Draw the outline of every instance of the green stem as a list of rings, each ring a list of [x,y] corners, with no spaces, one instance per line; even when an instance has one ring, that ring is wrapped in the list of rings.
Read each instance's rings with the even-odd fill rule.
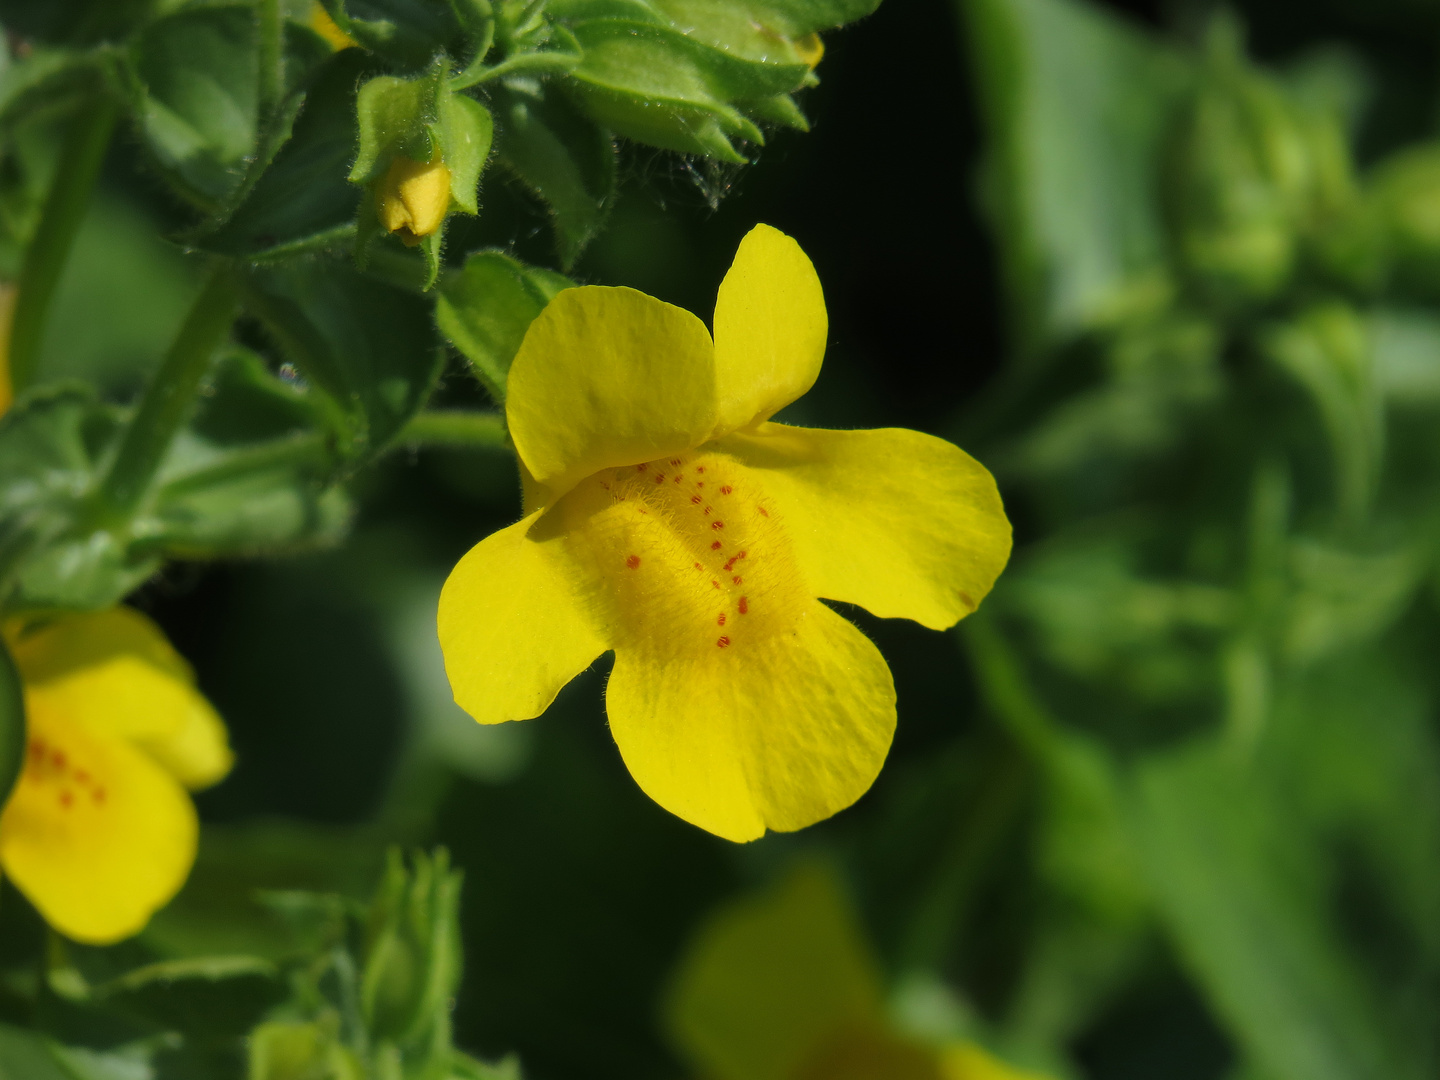
[[[523,72],[547,72],[568,71],[578,66],[581,58],[576,54],[567,52],[543,51],[521,54],[488,68],[481,64],[473,63],[465,70],[451,79],[450,88],[456,92],[495,79]]]
[[[134,511],[147,490],[173,438],[186,419],[214,353],[229,330],[236,308],[236,290],[225,267],[214,269],[146,391],[126,431],[111,468],[97,491],[97,511],[103,520],[123,520]]]
[[[434,410],[418,413],[404,426],[396,437],[396,444],[470,448],[503,448],[507,446],[507,434],[503,415],[497,412],[457,410]]]
[[[29,243],[21,268],[11,333],[9,355],[12,386],[17,394],[31,382],[38,362],[46,320],[59,279],[91,197],[117,117],[116,105],[102,89],[86,103],[69,132],[37,230]]]

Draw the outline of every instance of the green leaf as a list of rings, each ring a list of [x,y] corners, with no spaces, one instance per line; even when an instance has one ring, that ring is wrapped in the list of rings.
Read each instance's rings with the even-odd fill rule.
[[[1181,60],[1106,11],[1074,0],[962,0],[988,139],[983,177],[984,201],[1002,241],[1003,270],[1013,309],[1013,326],[1022,351],[1161,303],[1169,296],[1166,244],[1155,179],[1167,118],[1186,80]]]
[[[1264,1074],[1279,1080],[1355,1080],[1379,1076],[1419,1080],[1421,1073],[1392,1046],[1380,1009],[1356,965],[1342,947],[1331,919],[1324,866],[1314,841],[1267,777],[1224,745],[1208,740],[1149,761],[1139,772],[1137,812],[1146,864],[1165,920],[1189,968],[1207,990],[1211,1003]]]
[[[379,451],[427,400],[440,372],[444,355],[433,326],[429,306],[422,297],[362,275],[347,259],[331,257],[258,268],[244,281],[242,295],[246,308],[260,319],[288,357],[317,390],[333,400],[341,456],[354,461]]]
[[[17,1080],[75,1080],[74,1074],[60,1065],[50,1041],[37,1034],[8,1024],[0,1024],[0,1076]]]
[[[166,175],[185,196],[207,208],[222,205],[244,180],[246,160],[256,150],[258,109],[258,57],[254,10],[249,3],[186,9],[147,25],[131,49],[131,65],[141,92],[135,106],[140,128]]]
[[[17,609],[53,607],[86,609],[113,605],[157,569],[160,561],[149,553],[132,551],[123,537],[78,527],[100,462],[104,460],[118,433],[118,412],[97,402],[89,389],[63,384],[26,394],[0,421],[0,549],[14,558],[10,602]]]
[[[567,278],[550,271],[528,266],[498,251],[482,251],[471,255],[461,269],[447,274],[441,285],[434,317],[443,334],[464,354],[495,401],[503,404],[509,368],[530,324],[558,292],[575,284]]]
[[[253,260],[271,260],[318,249],[338,247],[347,244],[353,232],[359,194],[347,178],[355,148],[355,93],[367,60],[359,50],[348,49],[335,54],[317,75],[287,142],[231,216],[192,241],[208,251]]]
[[[22,685],[19,673],[4,641],[0,638],[0,806],[8,798],[25,760],[26,740],[26,720]]]
[[[500,128],[499,159],[545,202],[551,213],[561,265],[569,268],[601,227],[616,184],[616,159],[612,138],[562,98],[545,92],[543,83],[530,88],[498,86],[492,93]]]
[[[324,0],[325,6],[342,30],[362,46],[409,70],[417,70],[429,65],[439,50],[459,56],[463,33],[450,4],[429,2],[425,0]]]
[[[1365,323],[1354,309],[1338,301],[1313,305],[1292,322],[1271,328],[1261,337],[1265,354],[1305,390],[1319,413],[1331,449],[1335,480],[1335,499],[1341,513],[1354,521],[1364,516],[1369,507],[1380,473],[1384,434],[1384,418],[1371,369],[1371,353]]]
[[[94,1001],[126,1014],[203,1041],[238,1037],[249,1031],[269,1009],[280,1003],[288,994],[280,969],[269,961],[249,956],[216,956],[157,962],[131,971],[93,990]]]

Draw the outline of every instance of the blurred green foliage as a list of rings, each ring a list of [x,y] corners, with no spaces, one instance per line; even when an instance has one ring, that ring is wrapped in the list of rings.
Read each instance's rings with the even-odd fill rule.
[[[518,1064],[480,1065],[518,1050],[528,1077],[669,1078],[702,1063],[682,1019],[698,995],[694,959],[755,888],[792,889],[820,853],[854,896],[872,1006],[907,1040],[975,1042],[1053,1077],[1338,1080],[1434,1076],[1440,1054],[1440,753],[1436,740],[1435,509],[1440,488],[1440,149],[1435,128],[1440,21],[1426,5],[1249,2],[1230,15],[1184,5],[1147,25],[1086,0],[897,0],[833,37],[816,73],[794,43],[871,12],[867,2],[350,0],[328,11],[361,48],[331,52],[303,4],[2,2],[7,64],[0,74],[0,277],[20,279],[81,110],[101,85],[123,115],[50,304],[30,386],[0,424],[0,566],[6,610],[106,604],[127,595],[162,621],[231,725],[239,767],[200,802],[207,824],[191,883],[136,941],[96,950],[53,939],[10,886],[0,898],[0,1075],[67,1080],[518,1076]],[[795,232],[814,255],[830,301],[833,341],[823,380],[791,419],[845,425],[906,423],[950,434],[1000,477],[1022,545],[984,611],[943,640],[850,612],[893,662],[902,716],[893,758],[873,793],[830,823],[735,850],[666,816],[629,784],[598,712],[598,672],[563,693],[546,726],[479,729],[451,703],[433,637],[433,598],[458,554],[519,510],[497,405],[523,328],[572,281],[628,284],[703,311],[736,240],[758,218]],[[474,216],[454,216],[427,252],[374,234],[363,267],[353,258],[371,189],[352,181],[369,81],[432,79],[440,55],[447,89],[493,117],[494,140]],[[132,514],[97,524],[90,501],[212,267],[219,265],[242,312]],[[439,91],[378,133],[444,144]],[[776,1014],[817,1000],[771,979]],[[448,847],[446,856],[385,857],[389,845]]]

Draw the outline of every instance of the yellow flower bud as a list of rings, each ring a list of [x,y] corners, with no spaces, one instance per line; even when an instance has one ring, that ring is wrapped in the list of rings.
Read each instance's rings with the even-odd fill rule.
[[[341,29],[318,0],[313,0],[309,22],[311,28],[329,43],[337,52],[348,48],[357,47],[358,43]]]
[[[799,59],[806,64],[813,70],[820,62],[824,53],[824,45],[818,33],[810,33],[792,41],[792,45]]]
[[[376,206],[380,222],[389,232],[397,233],[406,246],[414,246],[424,237],[439,229],[451,204],[451,172],[437,153],[429,163],[421,163],[404,156],[396,156],[376,189]]]

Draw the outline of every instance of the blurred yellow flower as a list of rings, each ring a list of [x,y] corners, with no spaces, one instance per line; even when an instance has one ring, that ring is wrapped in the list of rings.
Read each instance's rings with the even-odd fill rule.
[[[31,625],[9,624],[5,634],[23,681],[29,743],[24,767],[0,818],[0,867],[54,928],[78,941],[103,945],[133,935],[180,889],[195,858],[198,825],[188,792],[215,783],[229,771],[233,760],[222,721],[195,687],[191,670],[149,619],[132,610],[119,608]]]
[[[382,225],[390,232],[398,233],[401,240],[411,247],[439,229],[444,220],[451,201],[451,172],[441,159],[438,150],[429,163],[422,163],[403,156],[395,157],[376,188],[375,195],[378,215]]]
[[[677,1047],[699,1073],[715,1080],[1048,1080],[1044,1076],[1015,1069],[969,1040],[928,1041],[900,1031],[886,1014],[879,972],[857,919],[832,871],[821,864],[802,865],[771,890],[733,902],[704,923],[682,960],[667,1001],[666,1022]]]
[[[318,0],[313,0],[310,15],[310,27],[330,44],[335,51],[356,47],[358,43],[342,30]]]
[[[9,357],[9,344],[16,297],[16,289],[13,283],[0,283],[0,417],[5,414],[13,401],[13,387],[10,374]]]
[[[891,673],[873,643],[817,597],[858,604],[883,617],[906,617],[941,630],[976,609],[1009,557],[1010,529],[990,473],[944,440],[909,430],[831,431],[772,424],[770,416],[808,390],[818,376],[828,332],[823,295],[811,262],[791,238],[762,224],[744,239],[716,299],[714,339],[696,316],[628,288],[582,287],[561,291],[531,326],[510,372],[506,411],[526,487],[526,517],[475,545],[450,574],[440,601],[439,634],[455,699],[482,724],[538,716],[565,684],[608,648],[616,653],[606,701],[611,730],[632,776],[655,801],[684,819],[733,841],[804,827],[851,804],[870,787],[888,752],[897,715]]]

